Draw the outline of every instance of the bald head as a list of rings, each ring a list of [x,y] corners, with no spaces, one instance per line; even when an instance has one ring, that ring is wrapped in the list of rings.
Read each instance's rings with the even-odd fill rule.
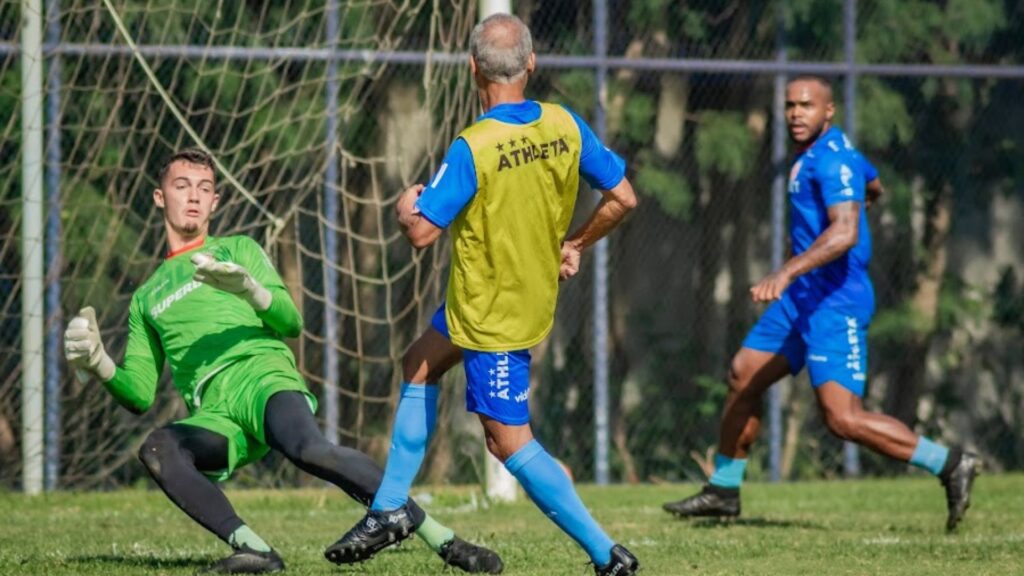
[[[518,17],[508,14],[494,14],[481,22],[474,28],[470,40],[470,52],[476,64],[477,73],[490,82],[502,84],[511,84],[524,80],[528,72],[533,51],[532,39],[529,29]]]
[[[820,95],[826,102],[833,103],[833,94],[832,85],[830,81],[824,77],[812,74],[802,74],[791,79],[788,83],[789,86],[797,83],[806,84],[821,91]]]
[[[830,127],[835,110],[831,86],[826,79],[816,76],[799,76],[790,81],[786,87],[785,114],[791,140],[800,145],[810,145],[826,130]]]

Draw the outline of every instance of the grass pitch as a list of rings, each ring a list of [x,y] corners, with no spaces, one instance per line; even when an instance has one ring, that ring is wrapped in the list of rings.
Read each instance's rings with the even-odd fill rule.
[[[643,575],[935,575],[962,574],[971,576],[1024,574],[1024,475],[981,476],[976,484],[973,505],[957,535],[944,534],[945,507],[943,491],[933,478],[800,483],[784,485],[749,484],[744,489],[744,517],[734,522],[676,520],[660,510],[661,503],[695,493],[695,485],[580,487],[581,496],[612,536],[627,545],[641,560]],[[0,574],[92,575],[193,574],[229,552],[227,547],[193,523],[156,490],[130,490],[111,493],[61,493],[34,498],[0,493]],[[322,550],[360,518],[361,510],[338,490],[235,491],[228,494],[245,520],[279,550],[293,575],[361,574],[376,575],[417,575],[442,574],[442,563],[424,544],[414,539],[361,565],[340,568],[323,561]],[[508,576],[590,574],[584,554],[525,499],[511,505],[480,506],[479,492],[467,487],[417,491],[426,508],[465,537],[501,552]]]

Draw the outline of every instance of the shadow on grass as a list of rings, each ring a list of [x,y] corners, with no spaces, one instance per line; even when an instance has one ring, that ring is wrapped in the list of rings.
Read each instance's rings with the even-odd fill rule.
[[[162,568],[207,568],[221,558],[214,557],[198,557],[194,558],[180,557],[164,557],[148,555],[103,554],[80,556],[69,558],[71,562],[96,565],[101,564],[114,565],[126,567],[135,567],[155,569]]]
[[[690,525],[696,528],[708,529],[711,528],[728,528],[734,526],[758,528],[806,529],[815,530],[822,530],[825,528],[820,524],[804,520],[781,520],[758,517],[752,518],[724,519],[709,518],[695,519],[690,521]]]

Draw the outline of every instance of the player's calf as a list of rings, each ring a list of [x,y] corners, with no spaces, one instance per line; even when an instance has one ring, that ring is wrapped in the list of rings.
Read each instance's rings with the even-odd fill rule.
[[[845,441],[858,442],[862,442],[862,425],[860,413],[849,409],[837,410],[833,410],[826,406],[823,408],[824,414],[824,418],[827,428],[838,438]]]

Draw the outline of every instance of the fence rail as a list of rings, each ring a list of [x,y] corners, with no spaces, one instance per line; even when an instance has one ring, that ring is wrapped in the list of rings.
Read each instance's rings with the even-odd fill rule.
[[[861,63],[731,59],[626,57],[620,56],[582,56],[541,54],[536,57],[539,66],[555,69],[578,69],[639,70],[657,72],[740,74],[816,74],[828,76],[841,76],[852,73],[859,76],[1024,79],[1024,65],[955,64]],[[189,45],[140,45],[136,48],[145,57],[242,60],[291,60],[295,61],[380,63],[413,65],[440,64],[464,64],[468,58],[468,53],[455,53],[412,51],[339,50],[293,47],[245,47]],[[44,55],[105,56],[129,56],[134,54],[129,47],[121,45],[61,43],[56,45],[44,44]],[[11,43],[0,43],[0,55],[17,55],[21,48]]]

